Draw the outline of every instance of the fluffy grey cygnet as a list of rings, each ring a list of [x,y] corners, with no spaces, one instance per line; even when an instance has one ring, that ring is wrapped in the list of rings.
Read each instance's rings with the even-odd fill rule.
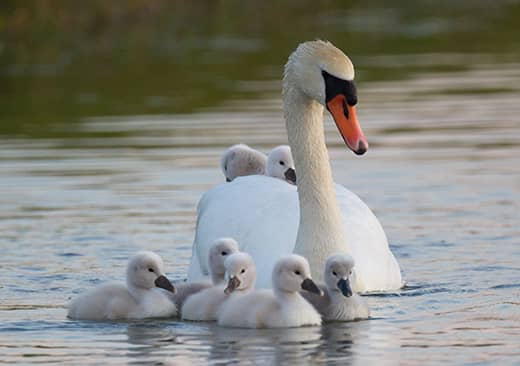
[[[243,296],[254,288],[256,276],[256,270],[254,262],[252,258],[248,253],[238,252],[229,256],[225,261],[227,284],[222,284],[208,288],[187,298],[182,308],[181,315],[183,319],[195,321],[212,321],[216,320],[221,306],[231,299],[237,296]]]
[[[176,316],[177,308],[170,295],[176,290],[164,274],[162,258],[155,253],[147,251],[141,251],[131,258],[128,264],[126,274],[126,284],[108,284],[102,285],[81,295],[69,304],[68,317],[72,319],[91,320],[114,320],[137,319]]]
[[[214,243],[209,252],[208,261],[208,266],[211,278],[211,282],[207,281],[175,283],[176,292],[173,297],[178,309],[181,309],[186,299],[190,296],[210,287],[222,284],[224,280],[225,270],[224,262],[230,255],[239,251],[238,244],[233,238],[219,238]]]
[[[298,255],[292,254],[281,259],[277,262],[272,272],[273,290],[258,290],[242,296],[231,298],[222,305],[218,315],[218,324],[227,327],[256,328],[273,328],[296,327],[308,325],[321,325],[321,317],[312,306],[298,293],[302,289],[320,294],[321,290],[312,281],[308,262],[305,258]]]
[[[316,296],[310,293],[301,293],[315,308],[322,315],[323,321],[348,321],[362,319],[367,319],[370,315],[368,306],[362,297],[352,291],[351,285],[351,281],[354,265],[354,261],[352,257],[348,255],[338,254],[329,257],[326,261],[324,276],[325,284],[321,284],[320,286],[324,292],[324,296]]]

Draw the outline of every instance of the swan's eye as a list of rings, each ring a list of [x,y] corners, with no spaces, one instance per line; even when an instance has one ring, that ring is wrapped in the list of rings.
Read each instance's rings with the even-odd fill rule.
[[[152,268],[148,268],[149,273],[150,272],[154,272],[154,269]]]
[[[246,272],[245,268],[244,270],[243,268],[241,271],[242,274]]]
[[[334,271],[331,273],[335,276],[337,276],[337,273]]]
[[[294,271],[295,274],[299,276],[300,275],[301,275],[300,271],[298,270]]]
[[[285,162],[283,161],[279,161],[279,164],[283,166],[285,165]]]
[[[221,254],[222,256],[226,256],[228,253],[226,251],[222,251]]]

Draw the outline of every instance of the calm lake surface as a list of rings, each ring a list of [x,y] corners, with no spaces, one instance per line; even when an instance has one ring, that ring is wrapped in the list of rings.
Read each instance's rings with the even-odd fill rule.
[[[473,9],[465,30],[440,8],[437,21],[428,23],[417,9],[418,22],[406,27],[396,20],[399,9],[384,9],[374,13],[385,19],[377,33],[394,30],[376,39],[394,48],[374,51],[374,36],[365,47],[354,42],[352,51],[341,22],[343,16],[356,34],[364,34],[356,20],[376,21],[359,9],[348,15],[336,5],[316,17],[336,20],[297,35],[292,33],[276,43],[277,34],[263,33],[256,38],[254,28],[241,39],[234,28],[214,31],[220,36],[202,34],[198,40],[208,48],[196,64],[185,63],[187,79],[194,83],[166,76],[176,94],[166,95],[167,85],[132,79],[135,88],[125,93],[94,80],[90,85],[69,86],[75,71],[84,65],[76,59],[64,72],[56,64],[32,65],[17,55],[1,66],[5,107],[0,117],[0,364],[28,363],[71,364],[423,364],[520,364],[520,61],[517,42],[495,44],[483,35],[480,53],[469,43],[449,40],[460,31],[486,32],[486,23],[498,36],[506,32],[488,19],[507,25],[507,13],[519,14],[505,3],[492,11]],[[284,330],[242,330],[217,328],[214,324],[159,320],[113,323],[67,321],[66,305],[73,296],[107,280],[123,281],[127,258],[140,249],[154,250],[162,256],[170,279],[184,280],[190,260],[198,200],[205,191],[224,180],[219,168],[220,153],[228,146],[241,141],[266,152],[287,140],[282,116],[279,80],[284,59],[300,40],[315,37],[321,30],[350,54],[358,69],[359,119],[372,148],[360,158],[347,151],[327,114],[324,122],[335,180],[358,194],[379,216],[408,285],[399,292],[366,295],[372,314],[372,320]],[[223,55],[245,55],[239,62],[252,65],[249,72]],[[252,59],[262,52],[269,53],[271,41],[277,47],[273,57]],[[190,37],[180,48],[188,53],[195,41]],[[201,66],[212,56],[216,67],[205,69]],[[22,82],[32,91],[24,94],[17,88]],[[312,14],[305,13],[297,18],[304,24]],[[175,74],[183,70],[183,61],[177,61]],[[217,77],[207,89],[207,76]],[[197,67],[205,70],[204,77],[194,72]],[[116,72],[122,80],[129,70]],[[404,51],[395,48],[401,38]],[[164,89],[152,94],[153,85]]]

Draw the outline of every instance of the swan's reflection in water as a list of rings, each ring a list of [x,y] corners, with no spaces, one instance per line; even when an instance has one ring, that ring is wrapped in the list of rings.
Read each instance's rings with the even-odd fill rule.
[[[308,327],[281,329],[243,329],[218,327],[215,323],[185,323],[177,321],[155,321],[129,324],[127,330],[129,348],[127,354],[132,363],[141,364],[145,363],[156,364],[177,364],[185,362],[192,364],[200,363],[221,364],[241,364],[250,360],[261,360],[261,364],[275,365],[282,364],[295,364],[302,365],[336,361],[351,364],[357,364],[356,359],[365,352],[359,347],[370,345],[370,322],[331,323],[318,327]]]

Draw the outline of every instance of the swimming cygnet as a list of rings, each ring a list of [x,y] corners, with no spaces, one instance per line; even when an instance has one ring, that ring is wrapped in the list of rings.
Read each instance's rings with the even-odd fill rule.
[[[208,266],[211,278],[211,282],[207,281],[197,282],[175,283],[176,292],[172,296],[179,310],[181,308],[184,302],[188,297],[203,290],[223,282],[224,281],[225,269],[224,262],[230,255],[239,251],[237,242],[231,238],[219,238],[214,243],[209,252],[208,261]]]
[[[218,325],[230,327],[263,328],[297,327],[308,325],[321,325],[321,318],[318,312],[298,292],[303,289],[320,295],[321,291],[311,279],[309,264],[304,257],[294,254],[281,258],[276,264],[272,274],[273,290],[258,290],[242,296],[231,298],[223,304],[219,312]]]
[[[266,175],[279,178],[288,182],[292,184],[296,184],[296,177],[294,163],[290,147],[286,145],[280,145],[271,151],[268,156],[266,171]]]
[[[126,286],[122,284],[106,284],[89,291],[72,301],[69,306],[68,317],[72,319],[95,320],[112,320],[137,319],[175,316],[178,309],[168,294],[176,292],[173,286],[163,273],[163,262],[160,256],[152,252],[142,251],[131,258],[128,264],[126,274]]]
[[[249,254],[243,252],[239,252],[231,255],[225,260],[226,276],[228,280],[227,285],[218,285],[201,291],[187,298],[182,308],[181,315],[183,319],[197,321],[211,321],[217,319],[217,315],[222,304],[236,297],[246,296],[245,294],[254,288],[256,276],[256,270],[254,262],[252,258]]]
[[[266,155],[244,144],[236,144],[227,149],[223,154],[221,158],[221,167],[227,182],[233,181],[237,177],[251,175],[264,175],[266,170],[266,165],[267,159]]]
[[[350,285],[354,261],[352,257],[348,255],[339,254],[329,257],[326,261],[324,277],[325,284],[320,286],[324,291],[324,296],[318,296],[308,293],[301,293],[316,309],[321,314],[324,321],[347,321],[359,319],[367,319],[369,316],[369,309],[365,301],[357,294],[353,293]]]

